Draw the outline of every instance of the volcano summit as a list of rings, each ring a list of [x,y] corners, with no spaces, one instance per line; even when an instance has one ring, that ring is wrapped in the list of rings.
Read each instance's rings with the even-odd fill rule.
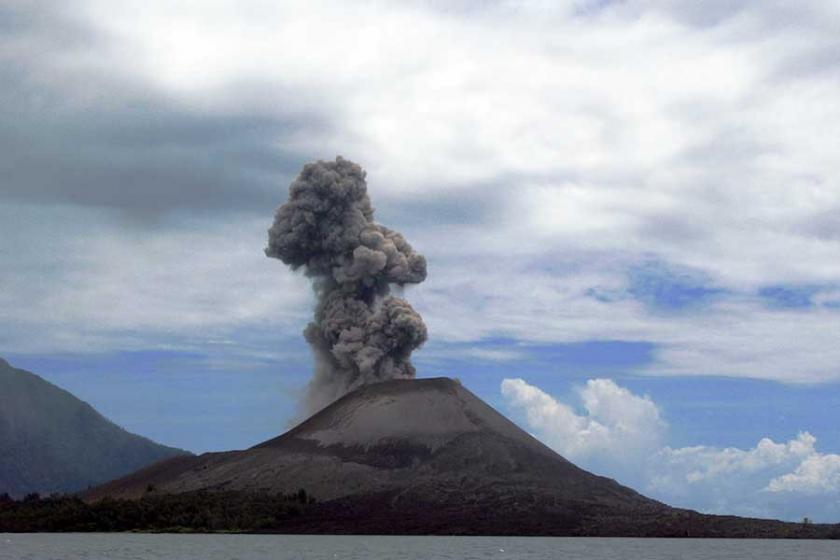
[[[386,381],[361,387],[341,398],[290,431],[247,450],[173,458],[87,492],[84,497],[90,502],[104,497],[133,499],[145,496],[152,487],[157,494],[236,491],[264,494],[290,493],[302,489],[317,499],[317,505],[273,530],[284,532],[341,533],[695,536],[790,536],[801,526],[779,522],[704,515],[668,507],[615,482],[580,469],[527,434],[456,381],[446,378]],[[816,537],[819,526],[806,528]]]

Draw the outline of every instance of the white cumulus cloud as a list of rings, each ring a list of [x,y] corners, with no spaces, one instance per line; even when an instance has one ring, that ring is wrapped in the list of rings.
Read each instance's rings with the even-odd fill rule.
[[[653,497],[674,505],[710,512],[796,519],[806,516],[829,521],[837,517],[840,498],[840,455],[822,453],[816,449],[817,438],[807,432],[801,432],[796,438],[780,443],[764,437],[751,449],[723,448],[702,445],[678,448],[667,447],[667,426],[657,405],[649,398],[636,395],[608,379],[589,380],[576,394],[583,409],[581,414],[540,389],[521,379],[505,379],[501,386],[502,394],[514,411],[524,413],[525,425],[538,437],[561,454],[583,466],[637,488]]]
[[[775,492],[802,492],[811,494],[840,492],[840,455],[834,454],[827,454],[823,455],[814,453],[810,455],[798,465],[795,471],[773,479],[768,486],[768,490]]]
[[[558,401],[551,396],[521,379],[505,379],[501,386],[502,393],[511,405],[525,412],[528,427],[557,451],[571,460],[586,460],[588,464],[598,465],[604,468],[639,463],[642,458],[660,448],[666,427],[657,407],[649,398],[637,396],[608,379],[589,380],[578,392],[585,414],[579,414],[571,407]]]

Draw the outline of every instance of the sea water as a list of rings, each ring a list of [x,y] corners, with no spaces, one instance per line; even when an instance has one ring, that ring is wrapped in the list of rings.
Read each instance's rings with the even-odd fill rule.
[[[294,559],[335,560],[517,559],[610,560],[817,560],[840,559],[840,541],[690,539],[551,538],[537,537],[446,537],[215,535],[97,534],[0,534],[0,560],[154,560],[290,560]]]

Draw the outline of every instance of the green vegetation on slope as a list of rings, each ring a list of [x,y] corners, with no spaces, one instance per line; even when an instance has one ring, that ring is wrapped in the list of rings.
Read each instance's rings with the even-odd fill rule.
[[[275,495],[235,492],[195,492],[177,495],[156,494],[151,487],[147,495],[137,500],[117,500],[107,499],[89,504],[74,496],[55,496],[43,499],[34,493],[18,501],[13,500],[7,495],[0,495],[0,532],[102,532],[125,531],[174,532],[242,532],[266,530],[280,525],[286,520],[297,515],[315,502],[304,490],[288,495]]]

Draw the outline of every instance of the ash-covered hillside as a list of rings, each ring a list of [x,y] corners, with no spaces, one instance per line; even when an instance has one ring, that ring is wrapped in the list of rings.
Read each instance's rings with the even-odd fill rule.
[[[173,458],[81,494],[93,509],[102,498],[139,501],[150,504],[181,495],[185,501],[230,496],[286,496],[302,490],[316,501],[298,515],[276,520],[275,525],[252,527],[253,531],[302,533],[662,536],[792,537],[824,538],[840,536],[838,527],[706,515],[667,506],[608,479],[580,469],[536,440],[452,379],[398,379],[368,385],[351,392],[286,433],[247,450]]]
[[[276,530],[295,532],[473,533],[568,534],[583,522],[605,514],[627,518],[636,514],[657,515],[670,509],[612,481],[581,470],[536,440],[455,381],[445,378],[409,380],[394,380],[367,385],[339,399],[292,430],[247,450],[173,458],[82,494],[87,501],[94,502],[102,498],[137,499],[164,494],[191,494],[199,491],[286,494],[303,488],[318,504],[305,515]]]
[[[86,493],[89,500],[105,496],[133,499],[145,495],[149,487],[166,494],[206,490],[228,490],[290,493],[302,488],[321,502],[348,497],[397,492],[401,497],[422,496],[423,500],[474,499],[488,491],[497,496],[504,494],[516,502],[525,493],[550,494],[553,501],[569,499],[632,507],[660,505],[613,481],[584,472],[533,438],[455,381],[447,378],[407,380],[392,380],[365,386],[342,398],[283,435],[243,451],[235,451],[172,459]]]
[[[155,462],[175,456],[185,456],[187,452],[158,444],[148,439],[128,432],[106,419],[87,403],[30,372],[14,368],[0,358],[0,493],[21,496],[30,493],[74,492],[119,477]]]

